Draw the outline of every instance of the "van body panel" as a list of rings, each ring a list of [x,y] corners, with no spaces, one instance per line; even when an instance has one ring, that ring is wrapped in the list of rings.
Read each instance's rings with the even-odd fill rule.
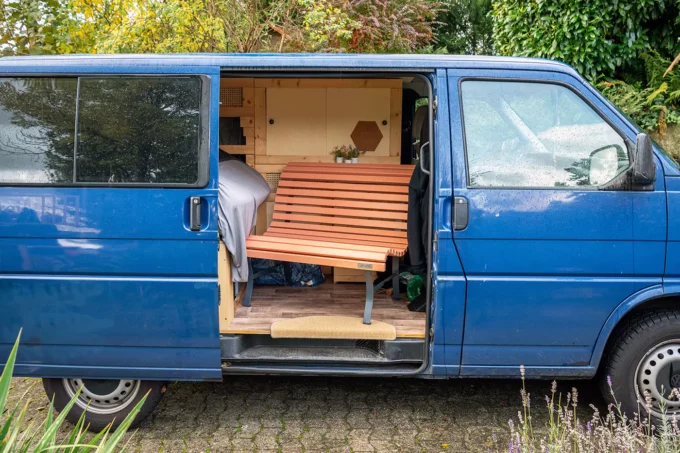
[[[0,313],[7,313],[0,324],[0,357],[6,357],[20,328],[24,328],[16,371],[24,376],[193,380],[218,379],[222,376],[217,311],[217,185],[220,70],[237,72],[260,71],[328,73],[333,72],[418,72],[430,75],[438,101],[434,136],[432,294],[430,362],[421,377],[467,376],[516,377],[522,363],[531,377],[565,376],[587,377],[595,374],[608,338],[620,319],[634,307],[656,297],[680,293],[680,260],[675,257],[680,241],[677,212],[680,170],[668,157],[656,150],[657,178],[652,191],[609,191],[562,189],[469,188],[460,84],[464,79],[525,80],[565,84],[586,99],[632,144],[638,129],[571,68],[555,61],[522,58],[398,55],[209,55],[129,55],[9,57],[0,59],[0,76],[29,75],[199,74],[210,78],[208,184],[194,188],[0,186]],[[469,207],[469,223],[466,229],[453,232],[454,197],[465,197]],[[188,229],[188,202],[193,196],[202,198],[201,231]],[[334,372],[314,365],[289,369],[290,373]],[[362,370],[346,369],[337,374],[364,374]]]
[[[668,285],[672,281],[676,281],[680,280],[680,177],[667,177],[665,179],[668,201],[667,205],[668,213],[668,234],[666,268],[665,272],[664,285]]]
[[[629,297],[616,308],[605,322],[594,346],[590,362],[590,365],[593,370],[597,370],[608,340],[621,319],[628,313],[636,307],[648,301],[661,297],[665,295],[663,284],[655,284],[640,290]],[[680,286],[673,289],[675,292],[680,293]]]
[[[204,187],[169,187],[162,185],[75,184],[69,188],[52,185],[0,185],[0,310],[6,314],[0,326],[0,356],[6,357],[21,328],[23,336],[15,370],[21,375],[43,377],[129,378],[161,380],[190,379],[221,379],[218,318],[217,255],[217,135],[209,131],[218,129],[219,69],[202,67],[96,66],[71,64],[53,67],[45,65],[0,68],[1,76],[59,74],[72,76],[125,74],[134,75],[200,75],[203,81],[202,128],[203,135],[199,171],[210,175]],[[189,203],[193,196],[201,198],[200,231],[191,231],[189,224]]]
[[[63,68],[77,67],[79,71],[100,72],[123,72],[116,68],[136,67],[143,72],[153,71],[158,72],[167,67],[179,72],[181,67],[203,67],[207,70],[217,67],[227,70],[240,71],[250,71],[317,70],[321,71],[364,70],[394,72],[404,71],[425,72],[449,68],[482,70],[487,69],[519,69],[541,71],[561,72],[579,77],[575,70],[566,64],[550,60],[530,58],[446,55],[342,54],[214,54],[175,55],[159,54],[71,55],[20,57],[4,57],[0,65],[3,72],[26,68],[31,72],[49,73],[50,70],[63,72]]]
[[[465,278],[452,239],[451,213],[452,195],[452,168],[451,140],[448,99],[448,84],[446,71],[439,69],[437,73],[437,95],[438,103],[435,121],[435,144],[437,152],[435,161],[434,196],[433,228],[436,236],[436,245],[433,250],[433,305],[434,347],[436,352],[433,356],[433,365],[445,365],[447,375],[454,376],[458,374],[465,307]]]
[[[570,188],[468,188],[469,181],[464,143],[462,109],[451,109],[452,133],[461,145],[454,145],[454,196],[466,198],[469,206],[469,223],[466,229],[454,232],[454,239],[467,279],[467,295],[462,366],[514,366],[585,367],[590,363],[593,347],[606,320],[622,302],[641,289],[661,282],[665,257],[666,204],[662,168],[657,165],[657,180],[653,192],[593,190]],[[636,136],[616,117],[603,99],[584,89],[580,80],[561,73],[512,71],[475,71],[449,70],[450,103],[453,108],[460,96],[460,81],[471,79],[548,82],[562,84],[579,93],[632,143]]]

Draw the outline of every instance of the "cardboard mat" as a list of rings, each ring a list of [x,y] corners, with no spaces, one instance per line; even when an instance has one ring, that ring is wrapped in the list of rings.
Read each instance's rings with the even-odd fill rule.
[[[356,317],[333,316],[311,316],[275,321],[271,327],[271,338],[312,338],[316,339],[391,340],[396,339],[396,331],[394,326],[384,322],[372,320],[370,325],[363,324],[362,318]]]

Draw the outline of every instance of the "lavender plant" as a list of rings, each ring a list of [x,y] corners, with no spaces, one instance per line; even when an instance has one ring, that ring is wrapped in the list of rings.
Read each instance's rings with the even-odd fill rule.
[[[536,430],[532,422],[532,411],[530,395],[526,390],[525,379],[525,370],[523,365],[520,369],[522,384],[520,392],[522,403],[522,410],[518,411],[517,420],[509,420],[510,435],[507,445],[502,445],[494,438],[495,452],[506,451],[512,453],[546,452],[611,453],[680,453],[680,431],[676,417],[667,415],[665,409],[661,408],[662,418],[655,423],[648,417],[640,414],[649,413],[651,406],[651,398],[648,394],[644,401],[639,402],[639,410],[644,407],[645,411],[640,410],[630,418],[623,412],[613,393],[611,378],[606,379],[615,402],[609,405],[604,416],[594,405],[590,404],[591,413],[588,417],[582,411],[578,411],[578,390],[574,388],[564,396],[557,391],[557,382],[553,380],[549,396],[545,396],[545,406],[548,413],[548,418],[543,430]],[[680,397],[680,391],[673,389],[670,396],[671,399]]]

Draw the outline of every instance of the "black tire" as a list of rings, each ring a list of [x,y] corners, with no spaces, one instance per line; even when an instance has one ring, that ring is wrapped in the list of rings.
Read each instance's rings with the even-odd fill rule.
[[[136,427],[152,413],[161,400],[166,389],[166,383],[157,381],[100,381],[88,380],[82,382],[101,382],[105,383],[112,382],[134,382],[136,393],[129,398],[121,409],[116,410],[115,407],[107,409],[107,413],[99,413],[91,405],[85,416],[85,424],[89,426],[89,430],[97,433],[111,423],[113,429],[117,428],[124,419],[144,396],[148,394],[144,404],[132,423],[131,428]],[[57,411],[61,412],[71,400],[72,396],[67,389],[71,380],[50,378],[42,379],[43,385],[49,399],[54,401],[54,406]],[[68,421],[75,424],[82,414],[87,403],[82,392],[81,400],[74,405],[66,417]]]
[[[622,410],[630,417],[637,412],[645,418],[651,415],[652,421],[658,424],[661,418],[657,397],[652,402],[652,410],[648,411],[645,406],[645,392],[656,389],[660,395],[667,397],[671,387],[680,387],[680,309],[662,309],[651,312],[644,313],[628,321],[618,333],[611,343],[600,379],[600,388],[607,403],[615,403],[614,396],[621,405]],[[666,414],[674,413],[680,415],[680,408],[674,408],[675,401],[666,406]],[[612,381],[611,391],[608,382],[608,376]],[[669,385],[663,385],[667,380]]]

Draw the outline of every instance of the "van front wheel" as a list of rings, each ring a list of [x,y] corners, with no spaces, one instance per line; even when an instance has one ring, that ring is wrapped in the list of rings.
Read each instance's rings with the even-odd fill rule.
[[[139,425],[143,420],[151,414],[160,401],[165,390],[165,383],[155,381],[123,380],[105,380],[69,378],[63,379],[45,378],[42,383],[49,399],[54,401],[54,408],[61,412],[73,398],[78,398],[66,418],[74,425],[85,410],[85,424],[90,426],[91,431],[100,431],[111,423],[114,430],[133,409],[145,395],[148,395],[140,411],[133,422],[132,427]],[[76,396],[78,389],[81,393]]]
[[[633,319],[619,332],[608,354],[608,359],[602,378],[601,387],[605,398],[611,403],[618,402],[630,418],[638,410],[643,418],[651,416],[653,423],[659,423],[663,417],[680,416],[680,400],[674,389],[680,389],[680,311],[672,309],[664,309],[643,314]],[[616,399],[611,395],[612,389]]]

